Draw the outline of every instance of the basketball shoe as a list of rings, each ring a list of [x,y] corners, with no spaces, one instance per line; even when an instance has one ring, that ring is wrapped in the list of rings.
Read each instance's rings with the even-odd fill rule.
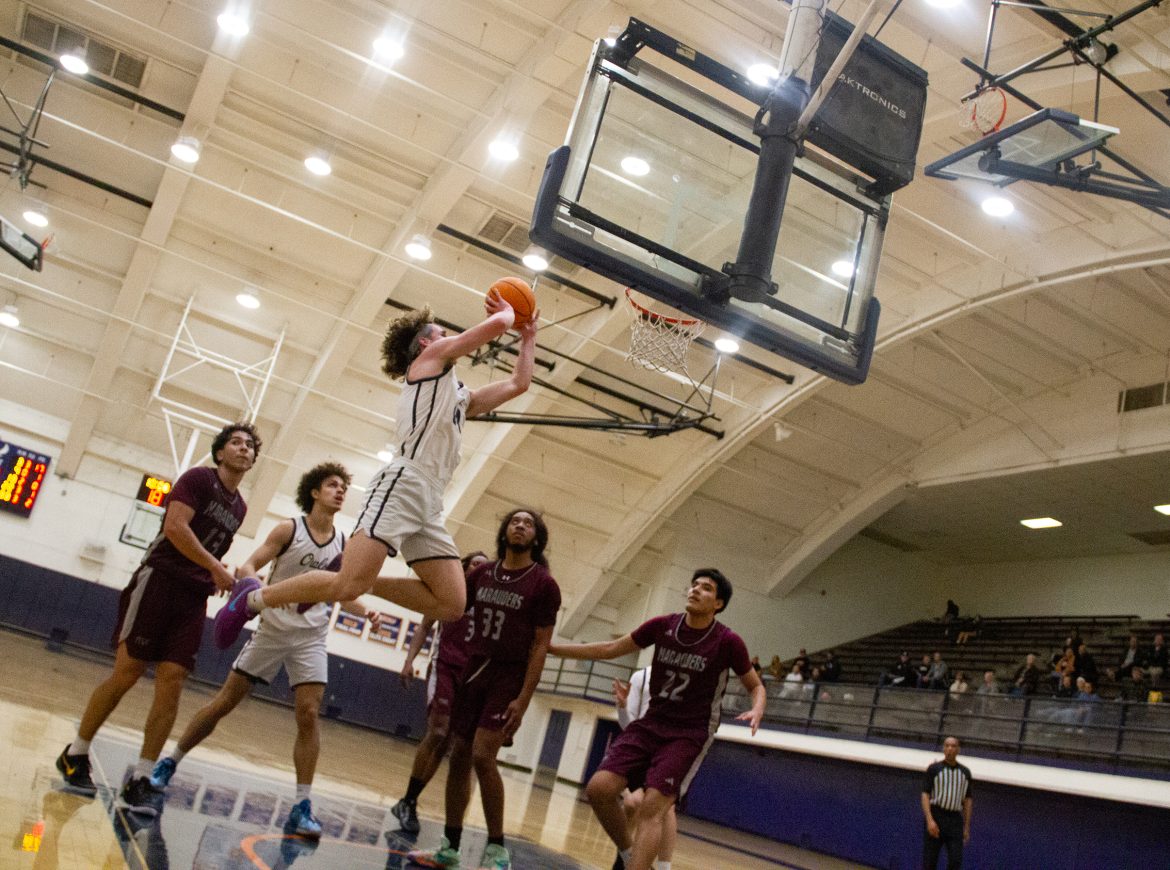
[[[149,777],[144,776],[131,778],[127,781],[120,793],[122,805],[130,812],[145,816],[153,817],[159,815],[162,793],[151,785]]]
[[[75,793],[87,796],[94,796],[97,790],[90,773],[90,762],[87,754],[68,755],[69,746],[67,746],[56,760],[56,767],[61,774],[68,788]]]
[[[169,757],[164,757],[157,762],[153,768],[150,777],[150,783],[156,790],[162,790],[167,787],[175,772],[177,765],[173,758]]]
[[[220,609],[214,620],[214,643],[220,649],[225,649],[231,646],[239,636],[245,624],[256,615],[249,610],[247,602],[248,593],[262,587],[260,581],[253,577],[246,577],[236,582],[227,605]]]
[[[485,848],[480,864],[479,870],[511,870],[511,865],[509,852],[504,846],[499,844],[489,843]]]
[[[407,853],[407,861],[420,866],[436,868],[461,868],[460,854],[458,850],[451,848],[448,839],[444,836],[441,840],[439,849],[433,851],[427,850],[413,850]]]
[[[391,810],[392,814],[398,819],[401,829],[407,833],[416,834],[420,831],[420,825],[417,814],[416,803],[402,799],[393,806]]]
[[[293,806],[290,813],[286,829],[290,832],[309,839],[315,840],[320,838],[323,830],[320,821],[313,815],[310,800],[306,798]]]

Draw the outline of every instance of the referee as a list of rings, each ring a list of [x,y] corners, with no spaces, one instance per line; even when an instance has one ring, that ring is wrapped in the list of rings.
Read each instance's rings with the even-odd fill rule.
[[[923,857],[923,870],[936,870],[940,851],[946,849],[948,870],[959,870],[962,865],[963,846],[969,838],[972,809],[972,777],[969,769],[957,761],[960,745],[956,737],[948,736],[943,743],[944,760],[930,765],[926,770],[921,798],[921,804],[925,822]]]

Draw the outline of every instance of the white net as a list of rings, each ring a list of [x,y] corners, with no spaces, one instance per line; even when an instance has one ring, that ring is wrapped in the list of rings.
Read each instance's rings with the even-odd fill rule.
[[[631,362],[662,373],[675,372],[689,377],[687,370],[687,355],[692,342],[704,330],[704,321],[669,317],[649,310],[635,302],[627,289],[633,317],[630,346],[626,359]]]
[[[984,135],[998,130],[1006,115],[1006,94],[998,88],[992,87],[984,90],[973,98],[961,104],[960,111],[960,125],[965,128],[971,128]]]

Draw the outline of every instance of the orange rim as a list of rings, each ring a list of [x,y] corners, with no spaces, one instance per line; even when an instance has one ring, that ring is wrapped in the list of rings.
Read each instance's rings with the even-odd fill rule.
[[[625,290],[625,294],[628,300],[641,317],[660,321],[673,326],[689,327],[702,322],[698,319],[690,319],[670,317],[653,311],[638,303],[631,295],[633,288],[627,287]]]

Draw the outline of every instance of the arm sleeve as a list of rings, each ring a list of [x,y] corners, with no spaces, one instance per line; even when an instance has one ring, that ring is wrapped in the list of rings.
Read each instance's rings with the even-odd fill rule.
[[[655,643],[659,634],[669,623],[671,616],[659,616],[646,621],[631,633],[631,637],[640,648],[644,648]]]

